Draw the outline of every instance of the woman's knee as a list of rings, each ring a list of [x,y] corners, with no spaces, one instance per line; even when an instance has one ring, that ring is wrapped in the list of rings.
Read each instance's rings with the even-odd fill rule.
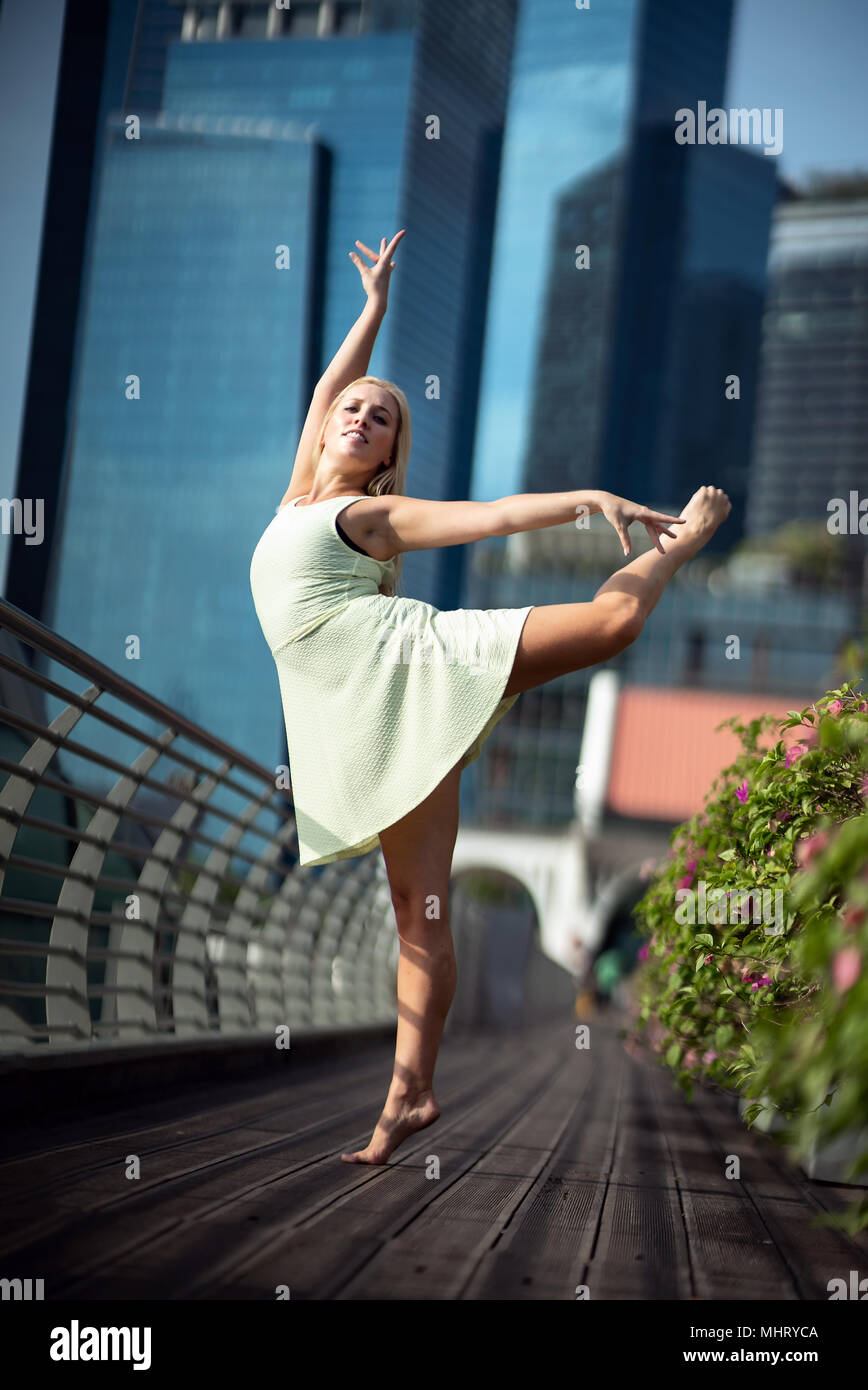
[[[449,912],[448,892],[431,887],[430,892],[423,882],[406,883],[400,882],[390,884],[391,899],[398,923],[416,924],[433,923],[448,920]]]

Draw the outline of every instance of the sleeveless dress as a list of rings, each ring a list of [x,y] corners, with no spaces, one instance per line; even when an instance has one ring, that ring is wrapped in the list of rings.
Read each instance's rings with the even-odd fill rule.
[[[379,845],[379,834],[422,802],[460,760],[462,769],[479,756],[483,741],[519,696],[503,697],[525,620],[532,608],[442,611],[421,600],[379,594],[378,589],[394,573],[395,559],[380,563],[352,543],[341,531],[338,515],[366,493],[297,506],[303,497],[281,507],[255,546],[249,569],[254,609],[276,665],[285,724],[301,866],[314,866],[366,853]]]

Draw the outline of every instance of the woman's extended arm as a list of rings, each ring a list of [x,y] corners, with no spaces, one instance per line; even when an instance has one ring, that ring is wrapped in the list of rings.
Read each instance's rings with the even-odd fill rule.
[[[628,527],[634,521],[642,522],[661,553],[660,533],[676,538],[669,526],[684,523],[684,519],[651,510],[602,490],[555,493],[517,494],[487,502],[459,501],[432,501],[390,494],[353,503],[360,523],[368,523],[362,546],[380,561],[404,551],[463,544],[489,537],[539,529],[578,520],[580,516],[602,513],[618,533],[626,554],[630,550]]]
[[[405,233],[402,229],[387,246],[385,238],[381,238],[380,253],[375,253],[358,240],[356,244],[375,263],[369,268],[355,252],[348,253],[359,269],[367,297],[365,306],[315,388],[296,454],[289,485],[279,507],[309,491],[313,482],[312,456],[325,415],[334,397],[354,380],[366,374],[379,328],[387,309],[389,277],[394,266],[390,258],[398,243]]]

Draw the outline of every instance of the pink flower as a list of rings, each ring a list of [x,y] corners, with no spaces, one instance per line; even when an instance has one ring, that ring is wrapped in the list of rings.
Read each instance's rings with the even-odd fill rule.
[[[852,987],[861,975],[862,965],[861,954],[855,946],[845,946],[835,954],[832,965],[832,977],[835,988],[839,994],[843,994]]]
[[[708,1065],[716,1059],[718,1055],[716,1051],[708,1050],[703,1055],[702,1060],[703,1064]]]
[[[868,711],[868,701],[862,700],[857,704],[857,709],[862,712]]]
[[[829,836],[827,831],[821,830],[811,836],[799,838],[795,847],[795,857],[799,866],[804,867],[824,849],[828,842]]]
[[[788,768],[807,752],[807,745],[801,742],[797,742],[787,749],[785,764]]]
[[[843,702],[839,699],[835,699],[827,706],[827,713],[834,717],[838,715],[843,707]]]
[[[640,948],[638,952],[638,959],[642,961],[646,960],[648,956],[648,948],[647,944],[643,944]]]
[[[697,1054],[694,1049],[690,1049],[684,1054],[683,1065],[687,1068],[695,1066],[697,1061]]]
[[[772,984],[772,980],[769,976],[763,975],[765,976],[759,976],[751,986],[754,991]]]
[[[748,794],[748,784],[745,779],[740,786],[736,790],[736,795],[739,801],[743,804],[746,802]]]
[[[705,964],[709,964],[713,961],[714,957],[711,953],[705,956]]]
[[[690,860],[686,866],[687,871],[677,885],[680,888],[690,888],[693,881],[696,865],[696,860]]]
[[[848,903],[843,911],[842,916],[845,927],[852,930],[856,929],[865,920],[866,914],[866,907],[860,904]]]

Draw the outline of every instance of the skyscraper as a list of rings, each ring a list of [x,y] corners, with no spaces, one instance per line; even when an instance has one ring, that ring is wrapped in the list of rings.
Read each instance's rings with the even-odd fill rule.
[[[307,372],[311,284],[316,274],[315,246],[321,234],[322,147],[298,125],[161,116],[141,120],[138,138],[128,140],[126,121],[115,119],[107,134],[71,443],[62,501],[63,533],[52,559],[49,600],[52,627],[181,712],[252,754],[276,761],[281,731],[268,650],[260,657],[261,635],[250,628],[249,547],[251,533],[265,529],[286,483],[275,476],[275,463],[286,447],[286,422],[300,409],[298,382]],[[275,268],[280,244],[290,247],[290,270]]]
[[[683,0],[648,0],[577,11],[543,0],[529,0],[521,9],[506,127],[474,479],[475,496],[599,487],[676,513],[701,483],[711,481],[729,491],[734,507],[725,532],[711,546],[729,546],[743,527],[769,225],[777,188],[776,160],[745,148],[676,143],[676,112],[723,102],[732,5],[699,8]],[[463,778],[464,807],[481,816],[569,819],[589,672],[579,672],[526,694],[492,735],[492,755]],[[589,601],[602,579],[578,572],[545,573],[543,533],[522,547],[496,539],[480,547],[469,600],[475,607]],[[680,592],[661,605],[655,630],[662,631],[668,612],[686,620],[683,634],[673,618],[667,644],[623,654],[617,667],[665,682],[710,678],[746,682],[747,670],[718,662],[720,607],[693,605]],[[522,548],[538,567],[503,573],[501,550],[514,557]],[[764,642],[768,614],[750,628],[750,650]],[[587,538],[574,530],[566,541],[579,549]]]
[[[493,211],[514,7],[492,0],[469,9],[458,3],[293,6],[287,26],[273,28],[274,6],[190,6],[178,14],[181,37],[163,45],[172,6],[148,0],[141,9],[128,91],[141,91],[143,111],[115,111],[108,126],[62,500],[63,532],[52,561],[50,622],[66,637],[268,765],[285,760],[274,670],[249,600],[249,557],[286,487],[310,392],[361,310],[365,296],[349,250],[407,226],[389,308],[369,369],[402,385],[413,408],[413,448],[408,485],[420,497],[467,496]],[[460,576],[455,551],[441,549],[407,556],[406,591],[443,607],[456,606]],[[131,635],[139,638],[140,660],[128,665]]]
[[[769,291],[764,325],[755,454],[750,487],[749,534],[763,536],[788,520],[830,522],[829,502],[835,497],[847,502],[849,529],[850,491],[856,491],[857,503],[868,496],[868,187],[861,197],[813,196],[780,205],[774,221],[769,267]]]
[[[30,545],[23,534],[10,534],[5,596],[33,617],[46,621],[45,592],[57,521],[57,507],[63,457],[67,446],[77,347],[83,312],[83,285],[93,231],[104,121],[109,110],[121,101],[138,0],[66,0],[62,6],[62,34],[55,90],[42,96],[54,113],[38,251],[38,270],[17,457],[9,460],[17,470],[16,497],[41,500],[44,510],[44,537],[41,545]],[[40,42],[49,47],[57,11],[39,8]],[[15,22],[9,5],[3,21]]]
[[[576,463],[575,486],[587,484],[583,458],[603,424],[600,401],[584,404],[589,392],[602,385],[609,328],[600,315],[611,314],[612,296],[629,301],[623,278],[631,269],[620,217],[637,219],[653,210],[642,184],[640,135],[666,127],[674,151],[675,111],[704,99],[711,106],[722,100],[732,11],[731,0],[699,9],[689,0],[618,0],[581,10],[554,0],[525,0],[520,9],[505,134],[474,473],[474,495],[486,499],[519,490],[525,477],[535,476],[537,451],[552,459],[555,445],[546,440],[547,420],[536,406],[552,389],[546,373],[556,371],[590,431],[590,440],[574,437],[568,456]],[[580,294],[589,295],[585,323],[590,336],[579,348],[572,393],[561,349],[576,346],[576,326],[560,329],[557,314],[575,315]],[[591,271],[576,269],[574,249],[579,242],[591,245]],[[573,237],[570,218],[582,223]]]

